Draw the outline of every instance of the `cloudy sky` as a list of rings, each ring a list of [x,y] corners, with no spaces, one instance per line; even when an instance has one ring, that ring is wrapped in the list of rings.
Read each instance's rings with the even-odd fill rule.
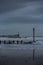
[[[43,0],[0,0],[0,34],[17,34],[15,33],[20,32],[20,34],[32,35],[32,28],[35,27],[37,32],[36,34],[39,35],[43,35]]]

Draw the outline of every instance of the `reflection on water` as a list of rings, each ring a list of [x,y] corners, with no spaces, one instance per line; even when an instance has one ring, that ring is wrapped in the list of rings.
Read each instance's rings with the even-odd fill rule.
[[[28,45],[24,44],[17,44],[19,45],[15,44],[7,44],[9,45],[5,44],[1,44],[0,47],[0,65],[4,65],[2,64],[7,65],[43,65],[43,60],[42,62],[43,58],[43,45],[38,45],[40,44],[36,45],[38,44],[26,44]],[[34,61],[33,58],[33,49],[35,49],[34,57]]]

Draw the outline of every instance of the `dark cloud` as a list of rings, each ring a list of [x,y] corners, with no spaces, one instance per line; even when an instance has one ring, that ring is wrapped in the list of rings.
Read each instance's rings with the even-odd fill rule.
[[[43,1],[41,0],[0,0],[0,6],[1,4],[0,9],[0,24],[7,24],[14,23],[12,24],[17,23],[43,23]]]
[[[26,5],[26,2],[34,2],[43,1],[41,0],[0,0],[0,14],[6,12],[13,10],[26,6],[25,4],[24,6],[24,2]]]
[[[42,30],[42,33],[43,33],[42,29],[43,30],[43,0],[0,0],[0,34],[14,34],[14,33],[17,33],[18,31],[23,33],[26,33],[30,35],[32,30],[33,26],[36,28],[39,28],[41,30],[39,31],[41,33]],[[35,24],[38,24],[41,23],[42,25],[35,25]],[[38,33],[40,35],[40,34]],[[33,24],[33,25],[32,24]],[[29,30],[29,31],[28,31]],[[30,30],[31,30],[31,31]],[[28,32],[28,33],[27,32]],[[43,34],[42,35],[43,35]]]

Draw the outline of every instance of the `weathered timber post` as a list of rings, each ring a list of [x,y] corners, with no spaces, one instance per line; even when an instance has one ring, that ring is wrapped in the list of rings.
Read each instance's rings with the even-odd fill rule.
[[[11,41],[9,40],[8,44],[11,44]]]
[[[14,39],[13,41],[13,45],[15,43]]]
[[[1,45],[1,41],[0,39],[0,43]]]
[[[21,40],[21,45],[23,42],[23,40]]]
[[[17,44],[19,44],[19,41],[17,39]]]
[[[0,43],[1,45],[1,41],[0,39]]]
[[[4,39],[4,44],[6,44],[6,41]]]

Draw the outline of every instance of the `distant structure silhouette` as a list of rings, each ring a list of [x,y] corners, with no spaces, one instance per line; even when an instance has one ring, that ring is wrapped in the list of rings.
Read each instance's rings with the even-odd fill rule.
[[[18,31],[18,35],[17,35],[19,39],[20,36]]]
[[[33,42],[35,42],[35,28],[33,28]]]

